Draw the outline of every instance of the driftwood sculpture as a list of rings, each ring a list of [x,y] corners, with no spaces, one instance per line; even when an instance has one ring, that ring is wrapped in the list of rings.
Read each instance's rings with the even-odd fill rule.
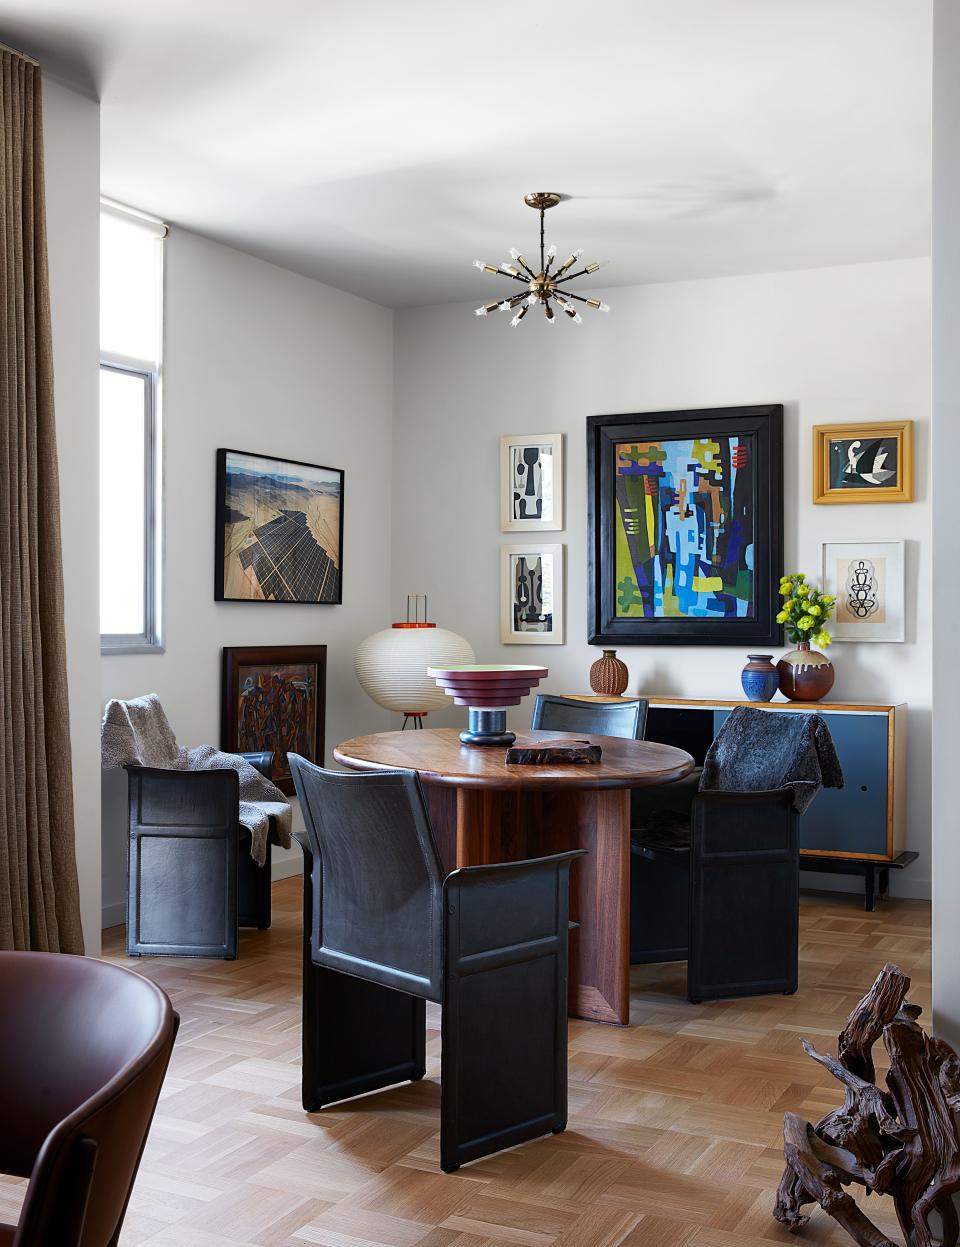
[[[870,1192],[891,1195],[907,1247],[956,1247],[960,1225],[951,1197],[960,1187],[960,1137],[955,1112],[960,1106],[960,1061],[951,1046],[926,1034],[915,1021],[922,1011],[905,1000],[911,981],[895,966],[888,963],[851,1015],[839,1037],[837,1057],[821,1055],[804,1039],[803,1049],[844,1084],[844,1105],[825,1116],[814,1126],[792,1113],[785,1114],[784,1138],[785,1169],[778,1190],[773,1216],[793,1232],[808,1222],[803,1206],[816,1202],[844,1228],[860,1247],[897,1247],[872,1223],[845,1188],[855,1182]],[[890,1059],[885,1091],[876,1085],[872,1048],[881,1036]]]

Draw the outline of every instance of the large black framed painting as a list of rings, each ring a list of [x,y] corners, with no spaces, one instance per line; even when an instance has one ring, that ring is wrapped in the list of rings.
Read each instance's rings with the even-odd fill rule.
[[[589,417],[587,421],[589,555],[589,641],[595,644],[636,644],[772,646],[782,645],[782,630],[775,619],[782,562],[782,408],[780,404]]]
[[[344,472],[339,469],[224,448],[217,450],[215,600],[331,604],[342,603],[343,496]]]

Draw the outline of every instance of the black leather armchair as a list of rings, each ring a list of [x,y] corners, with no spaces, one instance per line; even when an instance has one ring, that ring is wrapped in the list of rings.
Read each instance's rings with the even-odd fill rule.
[[[128,766],[129,823],[128,856],[127,955],[152,955],[236,959],[240,925],[267,929],[271,922],[271,849],[268,841],[265,865],[259,866],[250,854],[250,833],[239,825],[239,778],[234,770],[188,771]],[[273,775],[271,752],[241,754],[268,779]]]
[[[425,1000],[442,1005],[441,1168],[450,1173],[464,1163],[567,1126],[567,986],[569,866],[579,851],[528,861],[471,867],[444,876],[419,780],[411,770],[365,773],[329,772],[290,754],[291,768],[307,831],[296,836],[304,851],[303,1106],[310,1113],[340,1100],[408,1080],[416,1081],[425,1074]]]

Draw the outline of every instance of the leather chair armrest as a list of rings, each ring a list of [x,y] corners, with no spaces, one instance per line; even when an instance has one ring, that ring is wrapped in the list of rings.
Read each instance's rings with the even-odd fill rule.
[[[261,752],[242,752],[238,755],[250,763],[266,778],[272,781],[273,777],[273,754],[269,751]]]

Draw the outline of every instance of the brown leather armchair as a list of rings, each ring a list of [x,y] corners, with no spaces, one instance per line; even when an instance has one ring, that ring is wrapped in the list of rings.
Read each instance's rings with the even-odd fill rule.
[[[0,1162],[0,1172],[30,1179],[18,1226],[0,1225],[0,1247],[116,1247],[131,1192],[173,1046],[179,1020],[165,994],[151,982],[123,968],[87,958],[34,952],[0,952]]]

